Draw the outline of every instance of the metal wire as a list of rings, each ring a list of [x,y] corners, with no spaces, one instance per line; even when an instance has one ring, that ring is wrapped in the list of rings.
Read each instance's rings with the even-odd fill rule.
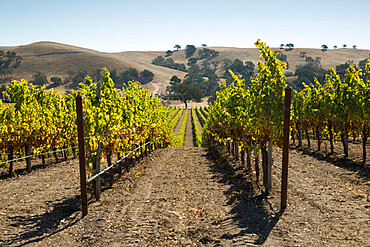
[[[84,94],[84,95],[88,93],[92,90],[94,86],[99,85],[97,84],[101,83],[101,80],[100,80],[96,83],[92,83],[94,84],[90,86]]]
[[[69,148],[68,148],[52,151],[44,153],[37,154],[26,156],[11,160],[6,161],[1,163],[1,165],[16,161],[34,157],[44,155],[53,153],[60,152],[72,149],[75,147],[71,147]]]
[[[131,151],[122,158],[121,159],[117,161],[113,164],[105,169],[101,172],[97,174],[96,174],[90,178],[88,179],[87,179],[86,183],[88,183],[92,181],[109,170],[111,169],[118,164],[128,157],[137,150],[151,143],[150,141],[146,143],[137,148],[135,148],[135,149]]]

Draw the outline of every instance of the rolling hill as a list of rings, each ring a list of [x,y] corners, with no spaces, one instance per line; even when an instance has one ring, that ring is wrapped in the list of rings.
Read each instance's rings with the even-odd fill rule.
[[[159,52],[148,52],[134,51],[115,53],[106,53],[80,47],[52,42],[38,42],[27,45],[11,47],[0,47],[0,50],[9,51],[14,51],[23,58],[21,65],[13,72],[13,77],[17,79],[25,78],[27,80],[31,80],[33,74],[40,71],[47,75],[48,79],[53,76],[57,76],[63,79],[68,76],[67,71],[71,69],[85,69],[89,71],[106,67],[109,69],[115,69],[119,73],[131,67],[135,68],[139,71],[146,69],[152,71],[155,76],[152,82],[148,83],[146,86],[151,93],[163,92],[168,85],[171,77],[176,74],[179,78],[184,78],[186,73],[172,69],[150,64],[155,57],[160,56],[166,57],[165,51]],[[346,62],[351,59],[356,65],[359,61],[369,57],[370,51],[366,50],[348,48],[323,51],[321,49],[301,48],[296,48],[290,51],[283,50],[278,48],[273,48],[274,51],[282,51],[287,57],[289,64],[289,70],[294,71],[297,65],[305,64],[305,60],[300,57],[301,52],[306,52],[306,55],[313,58],[320,57],[322,68],[327,69]],[[209,61],[218,61],[222,62],[225,59],[233,60],[237,58],[243,61],[251,61],[256,64],[259,59],[259,51],[254,48],[212,47],[208,47],[219,52],[219,56]],[[171,57],[176,63],[187,63],[188,58],[186,58],[184,50],[175,51]],[[67,90],[65,87],[61,86],[56,90],[63,92]],[[197,52],[193,55],[197,57]]]

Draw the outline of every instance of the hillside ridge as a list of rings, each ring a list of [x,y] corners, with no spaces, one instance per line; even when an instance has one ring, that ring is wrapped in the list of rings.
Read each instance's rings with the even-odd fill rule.
[[[72,45],[48,41],[41,41],[25,45],[15,46],[0,46],[0,50],[9,51],[14,51],[23,58],[21,65],[14,71],[13,76],[16,79],[21,79],[32,80],[32,75],[38,72],[44,73],[49,79],[53,76],[57,76],[63,79],[68,76],[67,71],[73,69],[85,69],[89,71],[105,67],[110,70],[115,69],[119,73],[131,67],[141,71],[145,69],[152,71],[155,75],[153,81],[146,85],[150,92],[163,92],[168,85],[171,77],[175,75],[183,79],[186,73],[172,69],[151,64],[152,60],[158,56],[162,56],[166,58],[171,58],[177,63],[187,64],[188,59],[185,54],[184,49],[178,51],[174,51],[171,56],[166,57],[166,51],[130,51],[107,53]],[[306,56],[314,58],[320,57],[321,65],[324,69],[328,69],[344,63],[348,61],[352,61],[356,64],[370,55],[370,50],[347,48],[341,48],[324,51],[320,49],[310,48],[295,48],[292,50],[288,50],[277,48],[271,48],[275,52],[280,51],[287,56],[287,60],[289,64],[289,71],[295,71],[296,66],[305,64],[305,59],[300,57],[301,52],[305,52]],[[222,62],[225,59],[235,60],[237,58],[243,61],[252,61],[256,66],[259,59],[260,52],[255,48],[219,47],[205,47],[219,52],[218,56],[209,60]],[[62,85],[57,90],[63,92],[66,90]],[[192,56],[197,58],[197,52]],[[199,64],[205,60],[199,60]],[[198,50],[203,48],[197,47]]]

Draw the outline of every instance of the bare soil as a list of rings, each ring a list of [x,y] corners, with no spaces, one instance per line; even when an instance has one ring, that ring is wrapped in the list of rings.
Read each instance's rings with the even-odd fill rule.
[[[290,154],[288,190],[288,207],[284,210],[280,210],[280,170],[274,167],[272,193],[267,195],[253,173],[246,172],[240,162],[225,154],[223,150],[193,147],[189,115],[184,147],[160,149],[155,151],[132,167],[111,188],[105,187],[100,202],[90,198],[88,215],[82,219],[79,204],[78,159],[57,164],[51,163],[45,168],[36,168],[29,174],[20,175],[16,178],[3,178],[0,182],[0,246],[253,246],[257,245],[270,246],[370,246],[370,225],[369,170],[365,169],[357,160],[361,155],[361,145],[350,144],[351,159],[342,159],[340,145],[336,144],[336,153],[329,157],[324,151],[316,152],[315,142],[310,149],[305,142],[302,149],[292,145]],[[274,164],[281,165],[281,152],[275,148]]]

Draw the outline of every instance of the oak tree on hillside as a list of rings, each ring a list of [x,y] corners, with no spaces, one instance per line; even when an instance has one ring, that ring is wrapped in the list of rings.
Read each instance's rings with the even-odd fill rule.
[[[186,58],[188,58],[192,56],[195,52],[196,51],[196,47],[193,45],[187,45],[185,50]]]
[[[191,58],[188,60],[188,61],[187,65],[190,66],[196,63],[197,62],[197,58],[193,58],[195,57]]]
[[[294,74],[299,77],[293,83],[295,89],[299,91],[303,89],[304,87],[302,84],[302,82],[306,83],[308,86],[311,82],[313,84],[315,83],[315,79],[316,77],[318,81],[323,81],[325,80],[325,76],[329,73],[329,71],[322,68],[320,64],[320,59],[316,58],[315,60],[310,57],[306,57],[306,59],[309,58],[313,61],[309,62],[305,65],[298,65]]]
[[[135,68],[129,68],[121,73],[118,79],[118,83],[119,88],[126,84],[130,81],[137,81],[139,76],[139,73],[137,69]]]
[[[176,85],[180,83],[181,82],[181,78],[180,80],[175,74],[170,80],[170,84],[172,85]]]
[[[291,43],[287,43],[286,46],[288,49],[287,48],[288,51],[293,50],[294,46],[295,45]]]
[[[211,59],[217,57],[219,54],[220,53],[212,49],[204,48],[198,51],[199,57],[199,59]]]
[[[140,72],[140,76],[139,76],[138,80],[141,84],[145,84],[153,80],[154,76],[154,73],[150,72],[152,71],[146,70],[142,70],[144,71]]]
[[[301,50],[300,55],[299,57],[304,59],[306,57],[307,53],[303,51],[302,52]]]
[[[185,107],[187,107],[187,102],[191,100],[198,102],[200,102],[203,96],[201,89],[195,86],[190,85],[186,85],[182,83],[182,84],[175,85],[167,87],[167,91],[171,94],[169,94],[169,98],[173,100],[180,100],[185,103]]]
[[[59,77],[51,77],[50,81],[54,83],[55,84],[61,85],[60,84],[62,83],[62,79]]]
[[[170,50],[169,50],[166,52],[166,56],[170,56],[174,53]]]
[[[32,83],[35,85],[39,85],[42,86],[48,84],[48,82],[47,78],[45,74],[41,72],[37,72],[37,73],[33,75],[33,79]]]
[[[178,51],[180,48],[181,50],[181,46],[177,44],[173,47]]]
[[[17,52],[12,51],[8,51],[5,53],[4,51],[0,50],[0,75],[4,77],[6,77],[12,74],[14,69],[18,68],[21,63],[22,59],[23,58],[15,53]]]

